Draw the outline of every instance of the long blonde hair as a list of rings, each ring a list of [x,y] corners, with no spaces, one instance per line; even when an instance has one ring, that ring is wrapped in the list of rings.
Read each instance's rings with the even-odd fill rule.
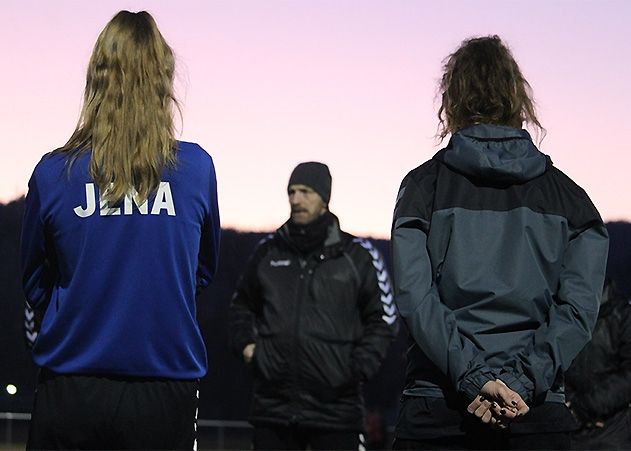
[[[79,155],[91,149],[90,174],[98,186],[102,196],[112,205],[118,203],[129,193],[135,191],[137,201],[143,202],[158,188],[162,168],[176,164],[175,133],[173,117],[174,107],[179,108],[173,89],[175,62],[173,52],[162,36],[152,16],[145,11],[138,12],[120,11],[108,23],[98,37],[89,62],[83,105],[78,125],[67,143],[55,152],[68,153],[69,168]]]

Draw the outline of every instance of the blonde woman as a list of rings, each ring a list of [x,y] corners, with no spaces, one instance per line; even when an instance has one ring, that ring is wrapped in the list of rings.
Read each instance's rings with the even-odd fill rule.
[[[97,448],[102,449],[194,448],[199,379],[207,372],[206,349],[196,320],[195,291],[208,285],[216,269],[220,231],[214,166],[211,157],[197,144],[175,141],[173,115],[176,102],[173,93],[174,56],[149,13],[121,11],[109,22],[99,36],[90,59],[80,122],[66,145],[44,156],[33,172],[26,201],[22,241],[23,286],[31,307],[47,306],[33,354],[36,364],[41,367],[27,449]]]

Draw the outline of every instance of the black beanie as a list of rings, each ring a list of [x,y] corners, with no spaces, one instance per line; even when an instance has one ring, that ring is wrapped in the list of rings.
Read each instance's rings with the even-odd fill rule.
[[[297,165],[290,177],[288,187],[295,184],[301,184],[309,187],[319,194],[324,202],[327,206],[330,200],[332,179],[327,165],[317,162],[305,162]]]

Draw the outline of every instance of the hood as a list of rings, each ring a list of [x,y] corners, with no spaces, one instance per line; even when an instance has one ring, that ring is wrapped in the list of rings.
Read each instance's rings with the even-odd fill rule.
[[[515,184],[522,183],[537,177],[544,173],[548,166],[549,158],[538,150],[527,131],[510,127],[487,124],[477,124],[462,129],[455,133],[450,140],[449,145],[434,157],[452,169],[473,179],[504,184]]]

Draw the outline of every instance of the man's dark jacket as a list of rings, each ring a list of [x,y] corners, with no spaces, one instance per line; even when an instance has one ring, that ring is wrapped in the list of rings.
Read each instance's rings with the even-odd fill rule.
[[[375,375],[397,330],[396,314],[389,279],[383,259],[368,240],[357,238],[340,230],[337,219],[333,215],[323,245],[305,256],[292,244],[287,224],[261,242],[253,255],[234,295],[230,311],[234,351],[240,356],[245,346],[250,343],[256,344],[252,365],[254,377],[254,392],[250,421],[255,425],[293,425],[336,430],[361,430],[363,418],[363,399],[360,383]]]

